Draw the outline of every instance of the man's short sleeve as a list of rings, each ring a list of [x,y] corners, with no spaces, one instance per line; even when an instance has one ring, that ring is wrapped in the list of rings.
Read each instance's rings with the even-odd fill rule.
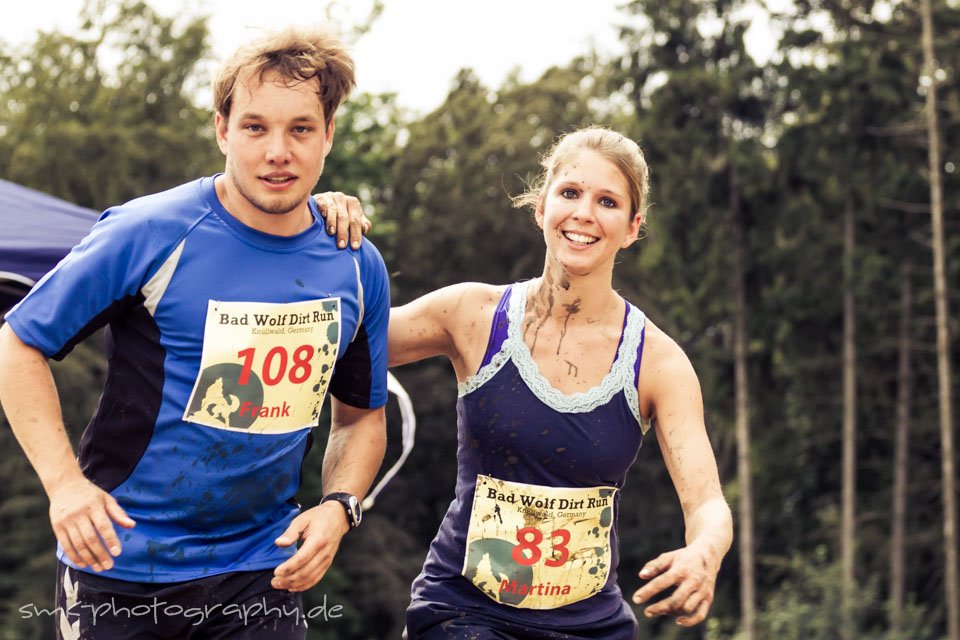
[[[331,394],[345,404],[360,408],[379,408],[387,403],[387,348],[390,301],[389,281],[386,268],[382,258],[371,242],[365,240],[356,255],[360,265],[360,276],[363,292],[363,318],[355,337],[337,363],[331,383]]]
[[[37,349],[48,357],[62,358],[80,341],[108,323],[135,300],[156,255],[149,247],[151,235],[148,221],[137,211],[123,211],[121,207],[104,213],[88,235],[52,270],[37,283],[23,300],[4,317],[6,321],[23,342]]]

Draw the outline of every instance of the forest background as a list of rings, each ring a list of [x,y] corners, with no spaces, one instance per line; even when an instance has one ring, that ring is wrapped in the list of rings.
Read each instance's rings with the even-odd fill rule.
[[[561,132],[596,122],[624,132],[641,142],[652,169],[651,209],[644,240],[621,255],[614,285],[684,346],[702,379],[710,435],[736,521],[737,540],[722,569],[710,620],[693,630],[641,618],[642,638],[960,639],[957,586],[955,409],[958,320],[947,295],[960,279],[960,4],[955,0],[898,1],[800,0],[770,19],[784,34],[774,58],[759,66],[743,47],[746,24],[739,0],[635,0],[622,6],[623,56],[582,55],[530,82],[511,76],[499,87],[483,86],[469,68],[458,73],[442,106],[421,117],[407,112],[388,94],[353,96],[338,115],[337,139],[318,189],[359,194],[376,224],[372,237],[391,270],[394,303],[467,279],[501,284],[538,275],[543,262],[542,242],[530,217],[509,204],[535,173],[539,156]],[[206,19],[166,19],[140,1],[128,0],[108,20],[90,4],[80,33],[41,32],[27,47],[0,47],[0,176],[97,210],[222,169],[206,99],[210,51]],[[410,586],[454,491],[456,441],[455,377],[445,362],[428,361],[394,371],[414,400],[419,444],[356,532],[346,537],[331,572],[305,598],[307,610],[326,604],[328,616],[312,620],[311,640],[399,638]],[[0,414],[0,639],[49,638],[55,558],[44,493]],[[622,500],[620,585],[632,594],[643,562],[684,542],[680,508],[653,438],[648,438],[629,477]],[[55,368],[68,430],[77,439],[96,404],[105,369],[99,340],[91,339]],[[319,499],[323,426],[299,499],[309,505]],[[391,403],[388,466],[399,453],[399,411]],[[364,23],[347,30],[362,39]]]

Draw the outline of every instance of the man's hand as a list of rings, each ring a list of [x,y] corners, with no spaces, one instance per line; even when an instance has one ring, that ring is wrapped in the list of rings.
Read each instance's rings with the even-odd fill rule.
[[[274,578],[271,583],[275,589],[283,589],[293,592],[300,592],[309,589],[320,581],[330,566],[338,549],[341,540],[350,527],[342,505],[335,501],[329,501],[302,513],[293,520],[285,532],[274,541],[279,547],[287,547],[299,541],[303,543],[294,555],[276,568]]]
[[[325,221],[328,234],[337,236],[337,247],[345,248],[349,239],[352,249],[358,249],[362,241],[362,237],[369,232],[372,227],[372,223],[364,214],[359,200],[355,197],[338,192],[327,192],[313,196]]]
[[[112,557],[121,555],[121,544],[114,527],[114,523],[126,528],[131,528],[136,525],[112,496],[84,478],[65,485],[50,494],[50,518],[53,530],[57,539],[70,561],[82,568],[88,566],[99,572],[113,567]]]
[[[646,602],[655,596],[672,587],[676,587],[672,594],[646,608],[643,613],[649,618],[665,615],[677,615],[677,624],[689,627],[700,623],[705,619],[713,601],[716,578],[719,567],[712,554],[706,548],[690,546],[664,553],[646,564],[639,573],[640,578],[651,581],[634,593],[633,601],[638,604]]]

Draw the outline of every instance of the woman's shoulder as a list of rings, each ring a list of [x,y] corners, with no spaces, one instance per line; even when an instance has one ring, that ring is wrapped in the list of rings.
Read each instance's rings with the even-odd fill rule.
[[[641,369],[641,382],[646,375],[648,380],[652,377],[658,378],[681,373],[692,372],[692,366],[688,357],[683,349],[676,340],[647,318],[645,322],[645,331]]]
[[[649,353],[663,354],[668,353],[680,348],[676,341],[647,316],[644,323],[645,332],[644,347],[645,355]]]
[[[655,419],[659,422],[674,411],[672,407],[702,406],[700,386],[698,378],[690,360],[680,345],[669,335],[654,323],[647,320],[646,329],[638,385],[641,415],[649,419]]]

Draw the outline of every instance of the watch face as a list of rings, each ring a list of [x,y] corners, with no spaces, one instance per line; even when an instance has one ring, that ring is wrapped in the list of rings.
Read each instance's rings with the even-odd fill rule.
[[[362,517],[362,511],[358,499],[351,494],[348,499],[351,514],[352,526],[356,527],[360,524]]]
[[[320,501],[325,502],[329,500],[334,500],[340,503],[346,511],[347,518],[351,528],[355,528],[360,524],[362,517],[362,509],[359,501],[354,495],[343,492],[329,494]]]

